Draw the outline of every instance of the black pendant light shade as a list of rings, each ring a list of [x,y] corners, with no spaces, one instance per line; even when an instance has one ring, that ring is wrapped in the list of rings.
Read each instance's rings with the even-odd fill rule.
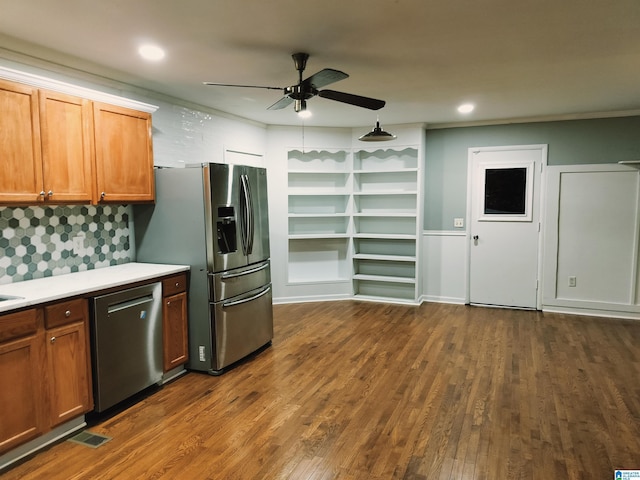
[[[397,138],[396,135],[387,132],[381,128],[379,120],[377,120],[374,129],[366,134],[359,137],[359,141],[387,141],[392,140]]]

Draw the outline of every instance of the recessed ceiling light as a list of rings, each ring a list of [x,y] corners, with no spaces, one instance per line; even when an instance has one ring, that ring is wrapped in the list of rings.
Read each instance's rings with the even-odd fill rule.
[[[161,48],[155,45],[150,44],[146,44],[139,47],[138,52],[144,59],[152,61],[159,61],[165,57],[165,51]]]
[[[457,109],[459,113],[464,113],[462,114],[470,113],[475,109],[475,105],[471,103],[464,103],[466,104],[461,104]]]

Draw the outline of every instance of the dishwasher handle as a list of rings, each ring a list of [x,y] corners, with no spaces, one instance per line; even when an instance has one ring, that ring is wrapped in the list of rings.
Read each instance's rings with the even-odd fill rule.
[[[145,296],[110,305],[108,307],[107,313],[109,314],[117,312],[126,309],[142,305],[146,303],[153,302],[153,295],[145,295]]]

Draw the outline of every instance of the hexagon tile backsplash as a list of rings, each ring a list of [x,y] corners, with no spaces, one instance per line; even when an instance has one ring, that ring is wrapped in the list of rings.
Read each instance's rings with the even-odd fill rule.
[[[119,205],[109,206],[88,206],[0,207],[0,284],[4,284],[132,262],[131,256],[129,221],[131,214],[130,206]],[[74,240],[78,245],[74,248]]]

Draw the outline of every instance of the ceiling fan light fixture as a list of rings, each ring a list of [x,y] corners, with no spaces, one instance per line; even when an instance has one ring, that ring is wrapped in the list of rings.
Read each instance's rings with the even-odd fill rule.
[[[306,111],[307,103],[306,105],[306,100],[302,99],[295,99],[294,102],[294,109],[296,113],[300,113],[301,112]]]
[[[298,99],[294,101],[294,108],[297,113],[299,117],[304,119],[312,116],[312,112],[309,110],[307,110],[307,107],[306,100],[302,99]]]
[[[397,136],[383,130],[380,126],[379,120],[377,120],[375,126],[372,131],[359,137],[359,141],[365,141],[369,142],[378,141],[386,141],[393,140],[397,138]]]

